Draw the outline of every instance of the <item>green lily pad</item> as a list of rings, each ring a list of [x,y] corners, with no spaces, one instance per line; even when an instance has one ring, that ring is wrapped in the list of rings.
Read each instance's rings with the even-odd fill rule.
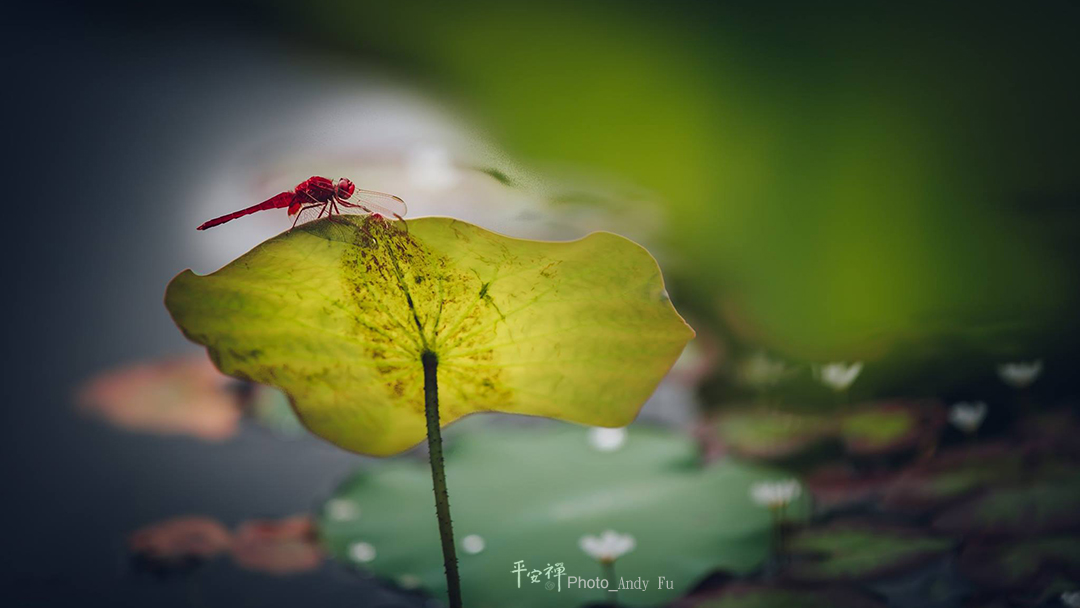
[[[934,528],[945,532],[969,535],[1029,535],[1035,533],[1058,532],[1080,528],[1077,516],[1080,511],[1080,472],[1072,471],[1051,470],[1036,481],[1015,486],[992,489],[941,513],[933,522]]]
[[[474,412],[495,411],[551,417],[586,424],[618,427],[629,423],[694,334],[670,304],[655,260],[639,245],[611,233],[595,233],[577,241],[557,243],[512,239],[448,217],[409,220],[407,230],[382,219],[350,219],[312,222],[267,241],[215,273],[202,277],[185,270],[169,284],[165,304],[187,338],[206,346],[217,366],[225,373],[282,389],[290,398],[303,423],[316,434],[348,450],[385,456],[410,448],[425,437],[422,354],[430,351],[439,358],[440,416],[445,424]]]
[[[943,422],[940,406],[929,402],[874,402],[859,405],[856,409],[840,413],[796,412],[771,409],[742,409],[724,413],[719,418],[717,427],[721,440],[733,452],[741,456],[771,460],[785,459],[808,452],[827,442],[843,442],[846,451],[854,455],[873,455],[893,452],[912,448],[920,439],[934,432]]]
[[[931,461],[908,469],[887,489],[882,504],[886,509],[911,513],[922,513],[937,509],[967,498],[991,485],[1014,482],[1019,479],[1023,468],[1023,456],[1007,445],[987,445],[941,453]]]
[[[1058,536],[1010,543],[974,543],[967,546],[961,554],[959,564],[965,576],[983,586],[995,589],[1015,589],[1028,586],[1046,587],[1038,582],[1062,577],[1075,581],[1080,580],[1080,536]]]
[[[754,584],[737,583],[725,586],[722,590],[697,597],[692,597],[682,602],[675,604],[673,608],[878,608],[885,608],[885,604],[857,590],[840,587],[812,588],[789,586],[767,586]]]
[[[939,407],[924,402],[917,405],[906,405],[887,403],[870,406],[844,416],[840,424],[839,433],[849,453],[857,454],[873,454],[896,451],[913,447],[921,438],[934,431],[945,422]]]
[[[739,410],[722,414],[717,423],[717,430],[724,444],[734,453],[745,457],[767,459],[782,459],[803,452],[829,438],[835,433],[835,422],[826,416],[771,410]]]
[[[895,473],[888,471],[866,471],[860,470],[849,462],[827,463],[806,473],[804,480],[805,486],[813,494],[816,507],[820,513],[835,509],[842,509],[857,504],[877,499],[895,479]]]
[[[788,551],[795,556],[788,573],[792,579],[806,581],[863,580],[889,575],[917,565],[950,549],[953,544],[951,540],[923,535],[919,531],[902,528],[864,524],[837,523],[821,528],[807,529],[795,535],[787,546]]]
[[[912,417],[905,413],[893,410],[891,411],[870,411],[846,417],[842,423],[841,431],[844,437],[852,443],[873,446],[878,446],[895,442],[897,438],[907,436],[915,427]]]
[[[543,575],[536,584],[523,575],[520,588],[512,571],[519,560],[531,571],[562,562],[567,576],[591,578],[603,575],[600,564],[579,549],[580,538],[610,530],[634,536],[636,547],[615,562],[616,576],[650,581],[645,591],[628,590],[618,593],[619,605],[657,605],[674,599],[716,568],[743,574],[758,566],[769,553],[772,524],[769,511],[751,502],[750,485],[784,476],[780,471],[730,462],[701,467],[694,443],[685,437],[648,428],[630,427],[624,444],[616,451],[600,451],[589,443],[589,431],[560,424],[556,429],[490,429],[458,436],[445,455],[465,605],[476,608],[571,606],[610,600],[615,594],[595,589],[566,589],[570,579],[562,577],[562,591],[546,589],[557,580]],[[330,554],[342,562],[370,569],[375,574],[408,587],[420,586],[438,598],[444,593],[445,581],[435,519],[430,470],[421,462],[389,461],[356,473],[326,504],[319,518],[320,533]],[[808,502],[800,499],[787,509],[793,518],[806,517]],[[672,589],[656,587],[660,575],[672,582]]]

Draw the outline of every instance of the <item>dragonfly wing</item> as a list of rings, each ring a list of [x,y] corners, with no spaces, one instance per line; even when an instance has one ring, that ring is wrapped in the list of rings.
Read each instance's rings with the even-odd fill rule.
[[[329,204],[313,204],[300,205],[294,213],[291,207],[289,212],[295,222],[295,226],[326,217],[330,214]]]
[[[378,210],[355,203],[347,201],[339,201],[336,205],[336,214],[347,215],[368,215]]]
[[[356,189],[353,195],[346,202],[345,206],[356,205],[369,212],[374,212],[389,218],[398,217],[404,217],[407,213],[406,203],[399,197],[386,193],[361,189]]]

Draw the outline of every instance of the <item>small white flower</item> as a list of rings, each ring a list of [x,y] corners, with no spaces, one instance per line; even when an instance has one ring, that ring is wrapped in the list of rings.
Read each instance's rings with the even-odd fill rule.
[[[624,428],[613,428],[595,427],[590,429],[588,439],[591,446],[598,451],[605,452],[609,452],[617,450],[625,443],[628,431]]]
[[[844,391],[850,387],[859,375],[863,367],[863,362],[857,362],[849,364],[840,362],[834,362],[816,368],[816,374],[818,378],[822,383],[836,391]]]
[[[353,544],[349,548],[349,554],[352,559],[358,562],[367,563],[372,561],[377,557],[377,552],[373,545],[366,542],[358,542]]]
[[[772,508],[777,508],[788,504],[801,495],[801,485],[795,478],[781,481],[763,481],[752,484],[750,491],[751,498],[756,504]]]
[[[486,545],[484,540],[480,535],[472,534],[464,537],[462,541],[462,547],[465,552],[469,554],[477,554],[483,551]]]
[[[790,368],[784,361],[771,358],[765,353],[759,351],[742,361],[738,368],[737,373],[739,380],[750,387],[761,388],[774,386],[786,378],[791,372]]]
[[[962,431],[969,434],[975,432],[981,425],[987,413],[988,409],[986,402],[959,402],[952,405],[948,415],[949,422]]]
[[[360,507],[354,502],[350,500],[341,498],[336,498],[328,501],[325,506],[327,515],[331,520],[338,521],[351,521],[359,518],[361,513]]]
[[[636,545],[634,537],[628,534],[619,534],[612,530],[606,530],[599,536],[584,535],[579,541],[580,548],[589,556],[602,562],[608,563],[613,562],[618,558],[634,549]]]
[[[1080,591],[1062,592],[1060,599],[1063,604],[1072,608],[1080,608]]]
[[[1012,362],[999,365],[997,369],[999,377],[1007,384],[1018,389],[1027,387],[1035,381],[1042,371],[1043,363],[1041,359],[1028,362]]]

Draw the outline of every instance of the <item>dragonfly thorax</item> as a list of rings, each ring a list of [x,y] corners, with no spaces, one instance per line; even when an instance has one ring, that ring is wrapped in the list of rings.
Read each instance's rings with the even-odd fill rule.
[[[333,182],[328,178],[317,176],[313,176],[299,185],[296,189],[296,194],[305,194],[316,202],[327,202],[335,196],[336,192],[336,188]]]

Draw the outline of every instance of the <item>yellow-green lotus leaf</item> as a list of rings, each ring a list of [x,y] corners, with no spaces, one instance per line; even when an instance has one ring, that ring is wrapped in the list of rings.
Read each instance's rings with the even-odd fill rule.
[[[474,412],[496,411],[549,417],[598,426],[628,425],[694,333],[670,304],[657,263],[641,246],[611,233],[595,233],[574,242],[543,242],[510,238],[450,218],[423,218],[403,224],[370,218],[334,219],[310,223],[267,241],[215,273],[201,277],[185,270],[169,284],[165,304],[186,337],[205,346],[223,373],[279,388],[288,394],[300,418],[311,431],[344,448],[371,455],[390,455],[411,447],[425,438],[422,353],[429,351],[437,355],[441,420],[445,424]]]

